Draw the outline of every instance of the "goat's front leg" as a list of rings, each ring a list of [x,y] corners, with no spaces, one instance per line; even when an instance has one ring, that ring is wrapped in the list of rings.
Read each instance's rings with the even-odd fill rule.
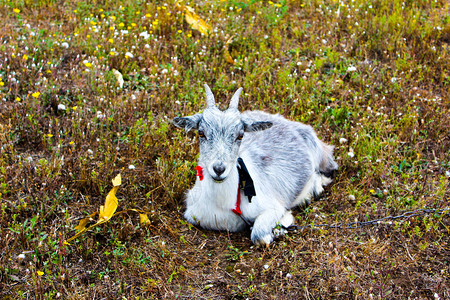
[[[268,246],[273,240],[275,236],[273,232],[273,230],[277,225],[281,225],[285,227],[288,227],[293,224],[294,220],[291,211],[287,211],[284,208],[280,209],[276,209],[274,208],[263,211],[255,220],[251,234],[251,239],[254,244],[259,245],[264,245]],[[279,236],[283,234],[282,230],[276,236]]]

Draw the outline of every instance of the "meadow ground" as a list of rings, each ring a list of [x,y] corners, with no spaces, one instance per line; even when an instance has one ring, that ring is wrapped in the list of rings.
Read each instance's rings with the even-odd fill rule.
[[[450,144],[450,10],[448,1],[348,0],[260,1],[164,1],[104,1],[0,0],[0,299],[146,299],[150,298],[267,299],[351,299],[450,299],[450,225],[448,214],[432,213],[352,230],[324,229],[292,231],[266,248],[253,247],[247,231],[242,233],[210,232],[187,225],[183,218],[183,194],[195,181],[194,167],[198,153],[198,137],[173,128],[171,118],[198,112],[205,106],[203,84],[207,82],[224,108],[237,87],[243,87],[240,109],[261,109],[312,125],[322,140],[334,145],[340,171],[321,199],[294,212],[297,225],[322,224],[371,220],[423,208],[440,209],[449,208]],[[67,243],[81,220],[98,211],[112,187],[111,180],[120,172],[123,181],[117,192],[119,214]],[[212,29],[204,34],[187,21],[188,9],[189,5]],[[139,213],[130,209],[143,210],[150,221],[141,225]],[[113,68],[123,74],[123,86],[119,82]]]

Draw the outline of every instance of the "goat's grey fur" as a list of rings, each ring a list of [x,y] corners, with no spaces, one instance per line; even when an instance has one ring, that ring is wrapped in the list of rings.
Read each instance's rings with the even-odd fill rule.
[[[294,206],[309,204],[312,197],[320,194],[323,190],[323,186],[331,182],[330,174],[339,169],[332,156],[333,148],[318,139],[312,127],[298,122],[290,121],[279,115],[270,114],[260,111],[247,111],[241,114],[238,110],[238,102],[242,88],[238,89],[234,95],[227,110],[221,111],[215,106],[214,97],[209,87],[205,84],[207,99],[207,108],[200,114],[174,119],[174,125],[187,130],[195,129],[199,132],[200,152],[198,164],[204,169],[204,180],[197,180],[193,188],[187,192],[185,217],[191,223],[207,229],[238,231],[247,226],[243,219],[232,212],[236,204],[237,192],[241,193],[241,208],[244,220],[254,223],[250,237],[254,243],[268,245],[274,238],[273,229],[279,224],[286,227],[292,224],[294,219],[290,211]],[[256,193],[251,202],[238,187],[239,177],[237,169],[237,160],[239,156],[243,159],[254,182]]]

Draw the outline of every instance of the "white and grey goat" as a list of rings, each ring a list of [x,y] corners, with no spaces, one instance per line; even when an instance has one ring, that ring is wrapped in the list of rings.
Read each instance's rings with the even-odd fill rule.
[[[260,111],[246,111],[241,114],[238,109],[239,98],[242,88],[238,89],[232,98],[228,110],[220,111],[215,104],[214,95],[205,83],[207,106],[203,112],[190,116],[173,118],[174,125],[180,128],[197,130],[200,142],[200,154],[197,168],[198,176],[194,187],[187,192],[185,218],[191,223],[207,229],[235,231],[239,231],[252,224],[251,239],[255,244],[269,245],[274,239],[273,229],[278,225],[289,227],[294,221],[290,209],[297,205],[309,204],[312,197],[319,195],[323,190],[323,186],[331,182],[331,175],[339,168],[332,155],[333,148],[319,140],[312,127],[298,122],[290,121],[279,115],[270,114]],[[253,186],[248,182],[253,180]]]

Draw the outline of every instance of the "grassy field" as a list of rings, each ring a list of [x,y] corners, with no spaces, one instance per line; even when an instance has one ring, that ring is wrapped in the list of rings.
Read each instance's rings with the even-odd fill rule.
[[[248,233],[212,232],[189,226],[183,218],[183,194],[195,181],[194,169],[198,152],[198,137],[173,128],[172,118],[201,111],[205,104],[204,83],[208,83],[224,109],[237,87],[244,87],[240,105],[242,110],[260,109],[312,125],[321,139],[335,146],[335,156],[341,169],[321,199],[294,212],[297,225],[366,221],[422,208],[449,208],[450,148],[450,9],[448,1],[351,0],[260,1],[255,0],[189,1],[104,1],[0,0],[0,299],[125,299],[172,298],[248,299],[450,299],[450,225],[448,214],[430,214],[352,230],[321,229],[290,232],[266,248],[253,247]],[[99,210],[112,186],[111,180],[120,173],[123,181],[117,192],[119,214],[68,243],[63,242],[74,235],[80,220]],[[205,35],[185,21],[186,4],[212,28]],[[145,211],[150,221],[141,225],[139,213],[131,209]],[[123,86],[119,83],[113,69],[123,74]]]

